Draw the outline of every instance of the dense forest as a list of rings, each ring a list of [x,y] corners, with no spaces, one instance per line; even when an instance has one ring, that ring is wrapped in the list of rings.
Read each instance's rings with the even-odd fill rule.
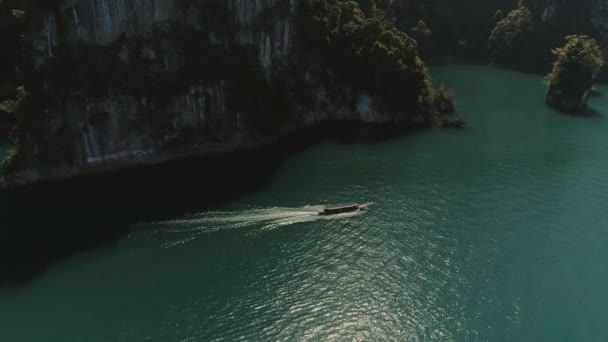
[[[377,110],[409,117],[423,115],[428,122],[443,123],[442,114],[453,110],[452,93],[447,87],[434,85],[429,75],[428,64],[455,61],[491,62],[504,67],[548,75],[549,94],[577,94],[581,102],[592,83],[601,74],[608,30],[608,1],[594,0],[495,0],[491,1],[467,0],[456,2],[437,0],[300,0],[292,9],[290,1],[281,0],[271,1],[249,30],[258,35],[272,33],[278,20],[294,16],[296,24],[296,42],[286,59],[272,58],[272,63],[262,66],[256,46],[237,43],[236,38],[245,29],[237,25],[230,2],[215,0],[187,1],[181,6],[200,12],[200,23],[194,27],[175,21],[157,27],[145,37],[122,36],[110,45],[64,44],[61,1],[38,2],[21,0],[0,0],[0,35],[3,52],[0,56],[0,128],[6,133],[10,128],[16,151],[5,162],[5,170],[14,170],[35,165],[73,163],[78,152],[73,140],[78,134],[73,126],[49,117],[49,108],[59,108],[74,97],[100,99],[117,92],[141,99],[153,98],[161,106],[201,81],[225,88],[227,110],[255,134],[268,136],[285,126],[297,123],[314,102],[314,91],[322,85],[336,89],[349,89],[342,94],[363,93],[372,95]],[[171,131],[176,122],[159,111],[145,117],[146,133],[155,130],[155,135],[174,138],[158,143],[155,148],[198,141],[201,132],[181,130],[177,133]],[[44,13],[57,13],[60,43],[50,56],[37,56],[35,30],[39,30]],[[150,54],[147,45],[176,50],[181,59],[176,70],[165,70]],[[579,41],[590,51],[581,62],[587,66],[567,62],[576,43],[570,37],[562,49],[566,36],[580,35]],[[92,113],[85,124],[97,127],[106,126],[109,112]],[[240,126],[223,120],[215,125]],[[575,91],[566,89],[565,83],[580,87]],[[572,72],[576,68],[586,73]]]

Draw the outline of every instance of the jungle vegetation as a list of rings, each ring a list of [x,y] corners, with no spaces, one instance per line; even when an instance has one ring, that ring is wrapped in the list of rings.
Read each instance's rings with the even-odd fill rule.
[[[548,96],[554,97],[573,103],[572,108],[581,107],[584,103],[588,92],[604,64],[603,54],[597,42],[593,39],[587,36],[581,35],[570,35],[565,38],[565,45],[552,51],[556,59],[552,70],[546,77],[546,81],[548,88]]]

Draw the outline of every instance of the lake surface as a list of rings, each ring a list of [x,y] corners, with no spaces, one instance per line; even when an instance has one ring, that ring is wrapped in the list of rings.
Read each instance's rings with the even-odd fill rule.
[[[434,79],[446,82],[456,90],[458,111],[468,122],[467,130],[427,130],[380,142],[351,144],[323,143],[312,146],[283,162],[271,180],[258,191],[244,194],[215,209],[156,220],[153,214],[131,225],[132,231],[116,242],[57,262],[23,287],[0,290],[0,341],[120,341],[309,340],[608,341],[606,322],[608,268],[608,87],[599,87],[601,94],[591,100],[592,114],[584,118],[564,115],[545,107],[542,77],[477,66],[453,66],[433,69]],[[344,202],[373,202],[371,210],[360,214],[325,218],[314,215],[319,205]],[[94,223],[81,214],[80,225],[82,231]]]

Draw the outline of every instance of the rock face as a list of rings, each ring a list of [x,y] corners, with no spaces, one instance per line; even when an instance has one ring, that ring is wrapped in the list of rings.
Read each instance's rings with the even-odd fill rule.
[[[255,104],[245,109],[232,106],[234,96],[229,90],[230,84],[239,83],[214,75],[215,64],[207,65],[203,73],[215,76],[190,78],[191,71],[207,60],[207,54],[220,49],[240,52],[239,48],[251,49],[266,78],[280,65],[290,64],[296,44],[296,17],[299,0],[62,0],[56,9],[43,12],[36,21],[32,40],[35,71],[45,75],[63,67],[87,70],[85,77],[67,81],[61,74],[55,77],[57,83],[66,83],[56,94],[57,100],[45,107],[49,136],[71,149],[64,164],[51,167],[31,168],[15,176],[29,180],[77,174],[88,170],[109,169],[135,164],[160,162],[177,156],[200,155],[229,151],[264,144],[301,127],[328,120],[354,120],[378,123],[400,122],[407,119],[399,113],[385,113],[378,109],[374,98],[334,84],[326,84],[312,73],[304,72],[304,91],[308,97],[305,105],[296,105],[289,121],[269,134],[252,130],[243,117],[251,110],[257,109]],[[208,47],[194,56],[189,51],[199,45]],[[425,120],[423,116],[408,115],[407,120]],[[142,83],[155,91],[140,92]],[[82,91],[90,86],[96,91]],[[133,79],[143,74],[142,81]],[[154,86],[158,78],[162,86]],[[188,42],[183,39],[188,32]]]
[[[71,45],[83,43],[94,45],[111,45],[124,35],[128,38],[134,38],[150,35],[154,28],[165,23],[178,23],[200,30],[205,23],[201,19],[204,11],[214,11],[214,6],[205,7],[204,3],[217,3],[217,0],[180,1],[166,0],[66,0],[61,2],[59,16],[50,12],[44,20],[45,26],[40,35],[49,37],[46,49],[51,53],[53,45],[57,44],[55,37],[57,30],[56,25],[58,18],[62,21],[64,33],[61,38]],[[285,57],[291,48],[294,30],[294,18],[295,0],[287,0],[290,6],[289,12],[284,16],[272,18],[271,26],[263,30],[256,28],[261,15],[282,0],[226,0],[230,16],[236,29],[232,38],[242,45],[252,45],[257,48],[260,58],[266,67],[273,57]],[[208,13],[210,17],[219,13]]]
[[[591,89],[590,88],[579,94],[567,96],[561,91],[549,91],[546,98],[546,104],[559,110],[564,112],[571,113],[575,113],[585,108],[589,95]]]
[[[605,56],[608,56],[608,0],[593,0],[592,2],[591,21],[595,30],[597,34],[597,39],[601,44],[603,48]],[[604,74],[604,79],[606,77]]]

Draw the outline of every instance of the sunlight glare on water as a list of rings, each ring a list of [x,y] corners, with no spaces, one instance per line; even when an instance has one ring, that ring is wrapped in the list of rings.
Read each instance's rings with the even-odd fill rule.
[[[601,95],[590,100],[596,116],[576,117],[559,114],[545,106],[542,77],[477,66],[452,66],[433,69],[434,78],[456,88],[458,113],[468,120],[466,130],[427,130],[380,142],[349,144],[320,143],[290,157],[261,190],[247,193],[213,211],[177,215],[169,220],[158,220],[153,216],[136,224],[130,234],[114,245],[70,258],[52,268],[26,287],[14,292],[0,290],[0,341],[112,341],[116,340],[203,341],[263,340],[548,341],[607,341],[606,319],[608,271],[608,213],[605,208],[608,198],[608,122],[608,87],[599,87]],[[374,202],[369,211],[327,218],[316,215],[321,203]],[[91,224],[84,219],[82,229]]]

